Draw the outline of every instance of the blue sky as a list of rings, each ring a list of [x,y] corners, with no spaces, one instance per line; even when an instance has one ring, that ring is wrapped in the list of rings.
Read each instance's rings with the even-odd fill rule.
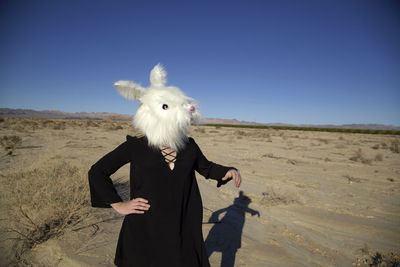
[[[1,0],[0,8],[0,107],[57,110],[72,112],[115,112],[125,114],[135,114],[138,104],[120,97],[112,85],[116,81],[122,79],[132,80],[145,86],[149,84],[149,71],[160,61],[167,70],[169,84],[177,86],[199,102],[202,116],[262,122],[278,122],[298,124],[323,124],[376,123],[400,125],[400,1],[341,0],[311,1],[290,0],[204,1],[89,1],[77,1]]]

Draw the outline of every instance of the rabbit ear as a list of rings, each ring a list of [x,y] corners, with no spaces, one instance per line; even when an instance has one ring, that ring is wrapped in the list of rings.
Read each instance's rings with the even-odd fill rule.
[[[116,82],[115,81],[114,85],[119,93],[119,94],[128,99],[133,100],[140,100],[141,97],[144,93],[146,89],[139,85],[131,81],[121,80]]]
[[[158,63],[152,70],[150,74],[150,82],[152,86],[165,86],[167,80],[166,78],[167,74],[163,67],[162,67],[160,63]]]

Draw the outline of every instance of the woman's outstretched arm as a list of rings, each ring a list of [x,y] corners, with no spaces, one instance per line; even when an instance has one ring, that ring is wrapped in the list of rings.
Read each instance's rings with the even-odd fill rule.
[[[197,155],[196,164],[196,171],[198,172],[206,178],[210,178],[216,180],[217,180],[217,188],[233,179],[236,187],[239,187],[241,183],[241,178],[240,174],[236,168],[223,166],[210,161],[205,157],[200,149],[194,140],[195,139],[189,138],[195,147]]]

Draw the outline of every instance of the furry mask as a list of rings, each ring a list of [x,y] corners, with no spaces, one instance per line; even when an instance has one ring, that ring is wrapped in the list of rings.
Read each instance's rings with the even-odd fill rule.
[[[195,100],[185,95],[179,88],[171,86],[166,86],[166,72],[162,66],[158,63],[152,70],[150,74],[150,86],[145,88],[134,82],[122,80],[114,83],[114,85],[122,96],[131,100],[137,100],[141,102],[136,114],[133,119],[134,126],[146,135],[150,146],[156,147],[163,146],[167,146],[177,151],[184,147],[188,137],[187,136],[191,123],[196,123],[200,118],[200,114],[197,109],[197,104]]]

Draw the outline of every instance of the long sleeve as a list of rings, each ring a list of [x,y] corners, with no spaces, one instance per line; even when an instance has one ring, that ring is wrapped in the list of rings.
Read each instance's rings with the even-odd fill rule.
[[[88,173],[89,182],[91,199],[91,203],[93,207],[97,207],[110,208],[110,204],[123,201],[116,190],[110,177],[110,175],[114,173],[122,166],[131,161],[131,156],[132,150],[129,141],[126,141],[104,156],[92,166]]]
[[[196,161],[196,171],[206,178],[209,179],[217,180],[217,187],[219,187],[224,184],[225,184],[232,179],[231,178],[224,181],[222,179],[229,170],[233,169],[237,170],[233,167],[228,167],[220,165],[208,160],[203,154],[202,152],[194,140],[194,139],[190,138],[190,141],[194,144],[196,151],[197,156]]]

